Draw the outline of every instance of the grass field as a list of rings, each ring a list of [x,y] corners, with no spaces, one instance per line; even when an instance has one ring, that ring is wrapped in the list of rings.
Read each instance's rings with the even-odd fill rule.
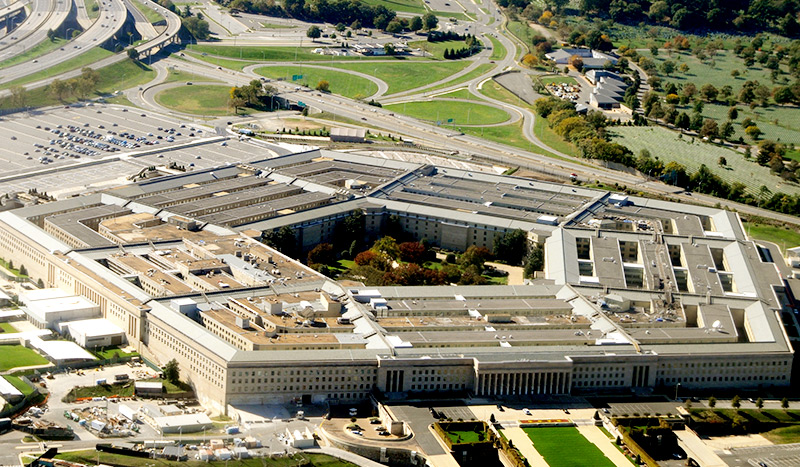
[[[536,116],[534,123],[534,134],[545,144],[551,148],[560,152],[571,155],[575,155],[576,151],[573,145],[565,141],[551,130],[546,119]],[[496,82],[492,80],[484,83],[481,89],[481,93],[491,98],[505,102],[509,104],[522,107],[527,109],[533,111],[533,107],[520,99]]]
[[[17,333],[18,331],[14,326],[9,323],[5,322],[1,322],[3,323],[0,323],[0,330],[4,333]]]
[[[306,61],[318,61],[357,60],[362,59],[367,60],[402,60],[392,56],[372,57],[367,58],[360,55],[352,56],[336,56],[315,54],[310,52],[322,44],[315,45],[309,42],[313,46],[297,47],[281,46],[265,47],[246,46],[242,47],[215,45],[188,45],[186,50],[200,54],[205,53],[209,56],[203,56],[204,61],[212,56],[233,59],[256,61],[276,61],[283,62]]]
[[[526,52],[531,52],[531,38],[535,35],[535,31],[532,30],[526,23],[519,21],[509,21],[507,24],[507,29],[518,39],[522,42],[523,46],[527,48]]]
[[[34,392],[34,389],[24,382],[18,377],[14,376],[4,376],[5,379],[26,396]]]
[[[155,24],[157,23],[164,22],[165,20],[164,16],[159,13],[151,8],[148,7],[144,4],[138,0],[133,0],[132,2],[135,7],[142,13],[151,24]]]
[[[485,125],[501,123],[510,119],[508,113],[500,109],[477,103],[441,100],[433,100],[385,105],[386,109],[426,121],[441,121],[442,126],[461,125]],[[451,118],[453,122],[446,122]]]
[[[180,462],[161,459],[138,458],[100,452],[93,450],[77,451],[59,453],[56,457],[68,461],[88,465],[94,465],[98,463],[113,465],[119,467],[225,467],[227,461],[212,461],[208,462],[195,460]],[[310,465],[314,467],[356,467],[356,465],[324,454],[314,454],[303,453],[292,456],[274,459],[266,458],[244,459],[233,462],[238,467],[292,467],[298,465]]]
[[[575,427],[545,427],[543,428],[522,428],[533,443],[534,447],[544,458],[550,467],[577,467],[581,466],[594,467],[614,467],[614,463],[604,455],[600,449],[583,437]]]
[[[260,23],[262,28],[269,29],[294,29],[300,27],[298,26],[292,25],[276,24],[265,22],[261,23]]]
[[[612,136],[612,140],[626,146],[637,156],[642,149],[648,149],[653,157],[657,157],[665,163],[672,161],[682,164],[690,173],[695,171],[704,163],[710,171],[729,183],[739,182],[744,184],[748,193],[757,194],[761,186],[765,185],[773,192],[782,192],[790,194],[800,193],[800,185],[785,182],[771,173],[768,167],[759,166],[754,159],[746,160],[743,155],[733,150],[705,143],[699,139],[685,136],[661,127],[612,127],[608,129]],[[721,156],[726,158],[727,167],[720,167],[717,162]]]
[[[753,141],[745,133],[740,123],[747,117],[754,121],[764,134],[760,139],[769,139],[782,142],[786,144],[793,143],[800,146],[800,113],[799,109],[774,106],[750,108],[746,106],[738,105],[738,117],[734,122],[735,134],[733,140],[743,136],[746,141]],[[727,121],[728,105],[706,104],[703,110],[703,116],[715,119],[720,125]],[[691,109],[684,107],[683,112],[691,114]]]
[[[507,51],[506,49],[499,40],[490,35],[488,36],[492,45],[492,52],[490,56],[490,60],[498,60],[503,59],[506,55]]]
[[[446,433],[451,442],[455,444],[460,443],[471,443],[480,441],[479,437],[479,433],[472,431],[447,431]]]
[[[479,98],[475,96],[466,88],[459,89],[435,96],[438,98],[466,99],[473,100],[479,100]]]
[[[109,348],[104,348],[100,350],[95,350],[94,352],[103,359],[110,359],[114,357],[116,353],[121,358],[132,356],[139,356],[138,352],[125,352],[120,349],[116,347],[111,347]]]
[[[519,148],[533,153],[545,155],[552,157],[559,158],[560,157],[532,143],[525,138],[522,133],[522,121],[512,124],[500,126],[482,127],[462,127],[461,130],[466,134],[503,144]]]
[[[57,38],[53,41],[47,40],[43,41],[26,50],[25,52],[8,59],[0,62],[0,69],[8,67],[31,60],[64,46],[64,44],[68,42],[62,38]]]
[[[302,74],[303,78],[295,82],[315,89],[320,80],[327,80],[330,84],[330,92],[336,94],[351,98],[364,98],[374,95],[378,90],[378,85],[367,79],[344,72],[310,67],[286,66],[267,66],[256,69],[257,74],[270,78],[284,78],[289,82],[294,74]]]
[[[466,68],[472,62],[466,61],[443,61],[441,62],[409,62],[403,63],[399,62],[379,63],[336,63],[331,66],[338,68],[361,72],[373,76],[386,82],[389,87],[387,94],[393,94],[424,86],[446,78]]]
[[[0,371],[5,371],[14,368],[38,365],[45,365],[51,363],[34,351],[20,345],[4,345],[0,347]]]
[[[86,11],[89,18],[93,20],[97,18],[100,14],[98,0],[85,0],[84,4],[85,4]]]
[[[419,15],[423,15],[428,12],[421,0],[361,0],[365,4],[377,6],[378,5],[382,5],[391,10],[414,13]]]
[[[107,57],[113,55],[113,53],[100,47],[96,47],[74,58],[65,61],[46,69],[7,83],[2,84],[2,88],[5,89],[24,84],[35,82],[49,77],[54,76],[73,70],[82,68]]]
[[[794,426],[782,427],[766,432],[760,434],[773,443],[778,444],[787,444],[800,442],[800,426],[796,425]]]
[[[466,47],[466,42],[464,41],[452,40],[454,41],[431,42],[422,40],[418,41],[409,42],[409,47],[414,48],[419,48],[431,54],[435,59],[444,59],[444,53],[446,49],[458,49]]]
[[[206,62],[214,65],[233,70],[242,71],[246,66],[253,65],[253,61],[247,61],[224,58],[213,56],[203,56],[199,53],[187,52],[187,55]],[[187,65],[191,70],[191,65]]]
[[[166,78],[164,81],[165,83],[174,82],[196,82],[203,81],[207,82],[212,81],[219,81],[217,80],[208,78],[204,76],[173,68],[169,68],[169,70]]]
[[[578,84],[574,78],[567,76],[544,76],[538,79],[545,85],[548,84]]]
[[[480,64],[474,69],[457,78],[453,79],[452,81],[448,81],[426,89],[426,91],[432,91],[456,85],[472,80],[490,71],[495,65],[486,63],[487,64]]]
[[[695,56],[687,52],[680,52],[674,51],[670,57],[665,50],[660,51],[658,55],[653,57],[649,50],[638,52],[643,56],[653,59],[659,68],[664,61],[671,60],[678,66],[685,64],[689,66],[688,72],[684,74],[678,71],[669,76],[659,73],[664,83],[671,82],[677,84],[694,83],[699,90],[705,84],[710,83],[719,89],[725,85],[731,85],[736,95],[743,84],[749,80],[757,80],[769,86],[770,80],[770,71],[757,62],[754,66],[749,68],[744,65],[744,61],[731,51],[719,51],[713,58],[702,61]],[[737,70],[742,74],[735,79],[731,75],[732,70]],[[781,70],[786,73],[785,66]]]
[[[744,222],[744,228],[750,238],[772,242],[776,244],[782,249],[800,246],[800,233],[792,227],[785,226],[781,227],[750,222]]]
[[[230,115],[234,111],[228,107],[229,91],[230,87],[221,85],[193,85],[191,86],[182,86],[168,89],[156,94],[155,98],[158,103],[166,107],[179,112],[198,115]]]

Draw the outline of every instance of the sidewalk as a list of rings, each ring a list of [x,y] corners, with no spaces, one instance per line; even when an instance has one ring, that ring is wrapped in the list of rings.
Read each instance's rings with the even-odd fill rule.
[[[532,467],[549,467],[549,466],[541,455],[535,449],[530,439],[522,429],[518,427],[511,427],[513,428],[504,429],[503,433],[513,444],[528,461]]]
[[[577,426],[578,431],[589,441],[599,448],[607,458],[609,458],[617,467],[630,467],[632,464],[610,441],[608,437],[597,427],[593,425],[587,425],[583,426]]]

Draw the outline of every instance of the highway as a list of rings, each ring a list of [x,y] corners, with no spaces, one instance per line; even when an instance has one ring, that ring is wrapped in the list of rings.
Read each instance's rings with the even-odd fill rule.
[[[119,33],[125,21],[127,10],[122,0],[102,0],[100,4],[100,16],[90,27],[62,48],[51,52],[31,61],[19,64],[5,69],[0,72],[0,84],[7,83],[56,66],[61,63],[76,57],[102,44]],[[56,0],[64,3],[71,4],[66,0]],[[45,36],[47,29],[43,29]]]
[[[144,57],[150,51],[157,51],[175,41],[181,26],[180,17],[173,13],[151,2],[143,1],[160,13],[167,19],[167,27],[160,34],[150,41],[140,44],[134,48],[140,53],[140,57]],[[35,89],[49,84],[53,81],[57,79],[65,80],[79,76],[81,72],[80,68],[56,75],[34,82],[25,85],[25,89]],[[98,69],[115,64],[123,60],[127,59],[127,54],[123,52],[108,57],[98,61],[90,65],[92,69]],[[0,90],[0,97],[8,96],[11,93],[7,90]],[[5,82],[1,77],[0,84]],[[101,24],[98,20],[94,25]],[[70,46],[74,45],[70,42]]]
[[[155,28],[146,17],[136,6],[131,0],[124,0],[126,7],[130,13],[134,20],[136,29],[144,40],[151,40],[158,36],[158,33]]]
[[[33,0],[31,4],[31,11],[27,18],[9,35],[0,40],[0,61],[7,60],[23,53],[47,39],[48,29],[56,30],[62,25],[69,15],[72,5],[71,0]],[[6,71],[0,71],[0,75],[4,75]]]

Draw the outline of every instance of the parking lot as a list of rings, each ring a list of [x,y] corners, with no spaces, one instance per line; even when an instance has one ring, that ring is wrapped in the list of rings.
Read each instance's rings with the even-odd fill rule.
[[[730,467],[756,467],[764,465],[771,467],[792,467],[800,465],[800,444],[787,444],[761,447],[735,448],[727,451],[719,452],[718,454]]]
[[[0,135],[0,163],[6,168],[0,177],[0,192],[26,191],[32,188],[60,197],[94,188],[103,188],[124,183],[128,177],[149,166],[168,165],[171,161],[189,170],[219,166],[274,155],[263,148],[232,139],[223,143],[217,139],[193,147],[181,147],[191,143],[205,141],[218,136],[219,130],[193,122],[184,121],[154,113],[112,105],[91,104],[86,106],[63,108],[28,114],[16,114],[1,119],[5,131]]]

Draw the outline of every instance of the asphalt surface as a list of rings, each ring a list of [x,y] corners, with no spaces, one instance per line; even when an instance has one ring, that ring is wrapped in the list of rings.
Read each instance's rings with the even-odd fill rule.
[[[48,30],[57,30],[67,18],[72,4],[71,0],[34,0],[31,4],[31,11],[23,22],[9,34],[0,41],[0,61],[7,60],[23,53],[46,39]],[[5,76],[5,70],[0,71],[0,76]]]

